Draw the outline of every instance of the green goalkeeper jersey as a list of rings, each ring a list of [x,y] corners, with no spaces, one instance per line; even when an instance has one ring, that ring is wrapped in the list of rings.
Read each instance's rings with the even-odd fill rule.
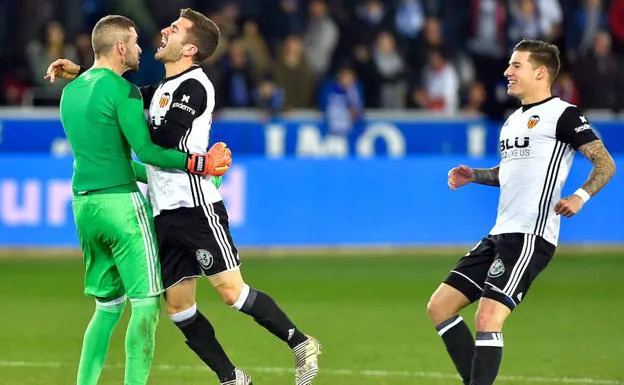
[[[132,163],[131,150],[132,148],[141,162],[165,168],[186,169],[187,154],[175,150],[165,149],[152,143],[143,110],[143,102],[139,89],[108,68],[92,68],[67,85],[63,91],[60,104],[61,121],[74,156],[74,165],[72,187],[74,194],[125,186],[134,186],[137,179]]]

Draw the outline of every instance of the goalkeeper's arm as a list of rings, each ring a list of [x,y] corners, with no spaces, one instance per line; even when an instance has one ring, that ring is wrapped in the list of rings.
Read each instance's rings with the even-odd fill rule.
[[[171,149],[166,149],[156,145],[151,142],[148,128],[145,122],[142,99],[138,89],[134,85],[130,85],[130,90],[128,95],[117,103],[117,110],[118,120],[124,135],[135,152],[141,162],[164,168],[170,168],[188,171],[194,173],[206,175],[211,173],[215,167],[215,160],[213,155],[208,153],[201,155],[184,153]]]
[[[137,181],[144,183],[148,183],[147,176],[146,166],[139,162],[133,161],[132,163],[133,169],[135,173]],[[210,179],[214,186],[218,189],[222,183],[222,176],[217,176],[213,175]]]
[[[132,163],[133,170],[135,174],[136,178],[137,181],[143,183],[148,183],[147,178],[147,172],[145,167],[142,163],[134,161]]]

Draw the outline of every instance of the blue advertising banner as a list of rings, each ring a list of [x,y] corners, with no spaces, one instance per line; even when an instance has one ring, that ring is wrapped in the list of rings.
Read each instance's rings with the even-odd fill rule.
[[[290,246],[445,245],[474,243],[488,233],[495,220],[498,195],[497,187],[471,185],[451,193],[446,185],[447,171],[456,164],[465,163],[477,167],[488,167],[496,164],[496,158],[487,158],[476,161],[461,157],[426,157],[405,159],[337,160],[267,160],[263,158],[241,158],[228,173],[220,190],[228,208],[234,240],[241,246]],[[72,160],[30,155],[0,157],[0,247],[19,246],[64,247],[78,246],[71,211],[71,179]],[[624,178],[617,175],[607,188],[590,201],[578,215],[570,219],[562,218],[561,243],[624,243],[624,206],[619,203],[624,192]],[[569,194],[584,182],[592,167],[585,159],[577,159],[563,193]],[[624,169],[624,157],[617,160],[620,169]]]
[[[289,157],[312,158],[345,158],[352,157],[363,158],[380,157],[401,158],[406,156],[427,154],[436,155],[468,155],[474,157],[497,154],[499,125],[479,118],[413,117],[387,114],[376,117],[372,115],[355,126],[352,132],[346,137],[329,135],[326,124],[320,118],[285,118],[264,122],[256,118],[237,118],[232,116],[214,120],[211,132],[211,142],[225,141],[237,155],[266,156],[275,159]],[[0,153],[31,153],[50,154],[58,157],[69,156],[70,152],[60,121],[52,116],[47,118],[7,117],[0,116]],[[624,153],[624,122],[613,120],[594,120],[593,124],[612,153]]]

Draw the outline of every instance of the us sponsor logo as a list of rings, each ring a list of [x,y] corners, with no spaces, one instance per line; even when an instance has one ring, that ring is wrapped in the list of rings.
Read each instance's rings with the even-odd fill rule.
[[[534,115],[530,117],[527,124],[527,127],[530,129],[534,128],[539,122],[540,121],[540,117],[538,115]]]
[[[159,102],[159,107],[162,108],[166,107],[167,106],[169,102],[171,97],[169,93],[165,93],[160,97]]]

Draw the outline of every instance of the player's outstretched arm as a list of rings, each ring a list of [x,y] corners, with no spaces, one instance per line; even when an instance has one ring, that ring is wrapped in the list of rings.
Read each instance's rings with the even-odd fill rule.
[[[49,65],[43,79],[49,80],[51,83],[55,83],[56,78],[73,79],[77,77],[81,72],[81,67],[68,59],[61,58],[54,61]]]
[[[465,165],[461,165],[450,170],[448,174],[448,184],[451,190],[453,191],[462,186],[470,183],[474,183],[495,186],[499,186],[499,166],[488,169],[474,169]]]
[[[68,59],[61,58],[52,62],[47,69],[44,79],[48,80],[53,84],[57,78],[62,78],[72,80],[79,76],[83,73],[87,71],[87,68],[77,64]],[[158,83],[150,85],[138,87],[144,100],[144,108],[149,108],[149,102],[158,86]]]
[[[593,166],[592,170],[586,182],[571,196],[562,199],[555,205],[555,212],[566,217],[570,217],[578,213],[585,203],[606,185],[613,176],[616,168],[615,163],[609,153],[600,140],[596,139],[579,147],[578,150],[588,159],[592,162]]]

